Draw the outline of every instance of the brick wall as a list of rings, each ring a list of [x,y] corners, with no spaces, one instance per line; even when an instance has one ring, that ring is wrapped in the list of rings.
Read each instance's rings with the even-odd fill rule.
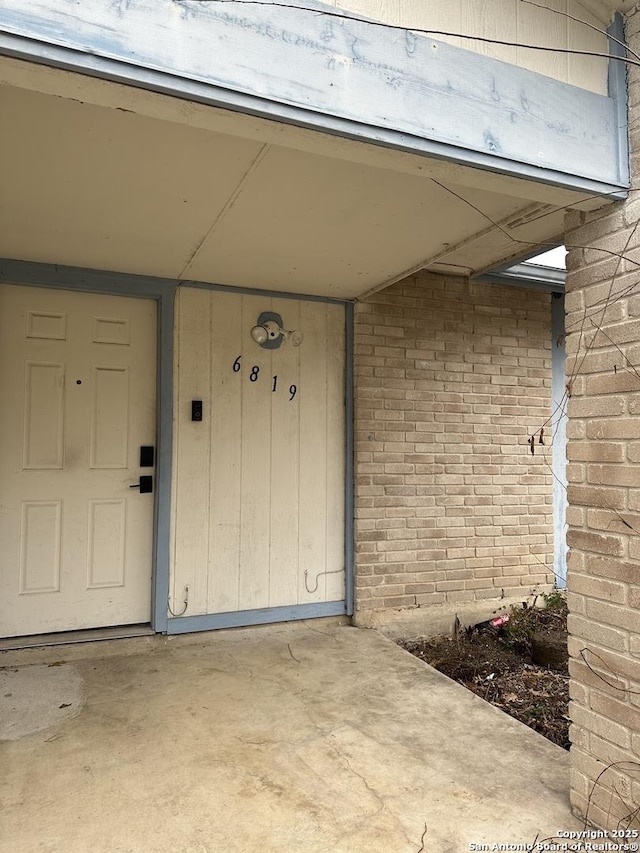
[[[569,250],[567,286],[567,345],[571,398],[569,402],[569,574],[571,706],[572,805],[577,812],[599,827],[614,829],[640,802],[640,320],[640,275],[637,265],[597,249],[620,252],[637,260],[640,236],[636,229],[640,210],[640,197],[632,192],[627,202],[610,205],[590,214],[571,213],[567,220],[566,245],[577,247]],[[640,89],[637,69],[632,70],[630,84],[632,167],[637,181],[640,145]],[[629,17],[628,34],[637,51],[639,44],[640,14]],[[637,830],[640,826],[637,816],[629,825]]]
[[[390,621],[390,611],[405,609],[420,617],[437,607],[451,614],[483,601],[485,609],[513,599],[524,600],[534,589],[545,590],[552,581],[552,495],[549,448],[538,445],[532,457],[526,439],[550,417],[551,348],[550,295],[510,287],[471,283],[464,278],[419,274],[380,292],[356,307],[356,620],[360,625]]]

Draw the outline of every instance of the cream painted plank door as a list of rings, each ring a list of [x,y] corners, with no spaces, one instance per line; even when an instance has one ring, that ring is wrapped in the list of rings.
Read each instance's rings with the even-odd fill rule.
[[[344,522],[345,506],[345,310],[341,304],[180,287],[177,300],[176,417],[174,434],[175,484],[173,495],[173,554],[171,578],[175,606],[188,599],[185,617],[343,602],[345,595]],[[305,337],[298,348],[286,339],[277,349],[262,348],[250,335],[263,311],[279,315],[286,329],[301,331]],[[191,423],[189,406],[192,399],[203,399],[203,422]]]
[[[142,474],[154,474],[153,468],[140,468],[140,445],[155,445],[156,353],[156,305],[149,300],[6,285],[0,287],[0,560],[0,636],[16,636],[150,621],[154,495],[130,488]]]

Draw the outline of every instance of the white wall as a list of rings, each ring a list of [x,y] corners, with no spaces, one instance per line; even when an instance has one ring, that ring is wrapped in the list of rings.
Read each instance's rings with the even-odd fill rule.
[[[519,0],[327,0],[330,4],[376,20],[407,27],[430,28],[435,30],[487,37],[506,41],[607,53],[608,48],[606,36],[562,15],[527,4]],[[505,61],[601,94],[607,94],[607,60],[588,56],[578,56],[483,43],[466,38],[449,38],[434,34],[434,38]],[[604,30],[609,19],[606,11],[597,18],[577,0],[537,0],[552,9],[563,12]]]
[[[171,580],[172,610],[181,611],[185,586],[190,587],[187,616],[344,599],[344,309],[340,305],[182,287],[178,294],[176,355],[173,538]],[[303,330],[304,342],[296,349],[287,341],[277,350],[264,350],[251,339],[250,330],[263,310],[280,313],[286,328]],[[202,399],[204,415],[202,423],[191,422],[191,400]]]

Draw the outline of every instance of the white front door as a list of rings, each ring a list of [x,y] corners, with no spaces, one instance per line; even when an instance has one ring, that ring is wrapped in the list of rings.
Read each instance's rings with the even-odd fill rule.
[[[154,495],[134,487],[142,475],[155,476],[149,459],[141,459],[141,447],[153,448],[156,434],[156,304],[151,300],[6,285],[0,286],[0,636],[15,636],[150,621]]]

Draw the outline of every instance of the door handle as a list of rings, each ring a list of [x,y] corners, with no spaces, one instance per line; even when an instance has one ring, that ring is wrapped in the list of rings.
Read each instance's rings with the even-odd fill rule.
[[[138,483],[132,484],[128,488],[135,489],[140,489],[140,494],[147,493],[153,493],[153,477],[150,475],[141,475]]]

